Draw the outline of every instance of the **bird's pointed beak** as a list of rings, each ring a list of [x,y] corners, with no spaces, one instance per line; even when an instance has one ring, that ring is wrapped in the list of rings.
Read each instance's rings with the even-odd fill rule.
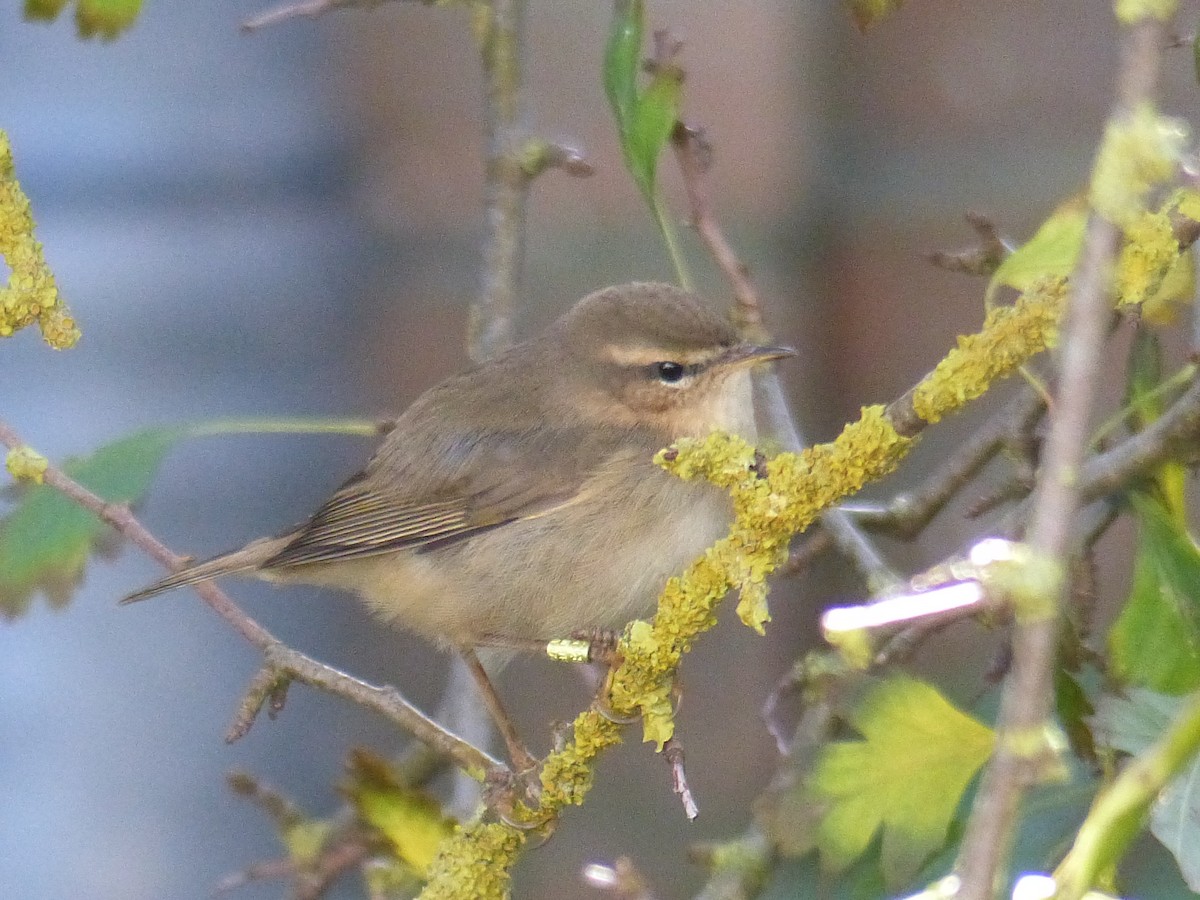
[[[795,356],[797,351],[793,348],[778,346],[760,346],[744,344],[733,347],[718,359],[718,365],[725,367],[736,367],[751,366],[778,359]]]

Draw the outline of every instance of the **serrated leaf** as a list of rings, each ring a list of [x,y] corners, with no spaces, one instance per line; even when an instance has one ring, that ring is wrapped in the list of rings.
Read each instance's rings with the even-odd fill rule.
[[[352,752],[349,765],[349,779],[342,787],[362,821],[376,829],[387,839],[396,857],[420,876],[424,877],[441,841],[452,833],[455,821],[445,814],[436,800],[428,793],[404,784],[386,761],[362,749]]]
[[[9,618],[24,614],[35,591],[42,589],[53,605],[64,605],[82,575],[86,563],[99,538],[107,533],[107,527],[99,519],[46,485],[29,486],[11,512],[0,521],[0,613]],[[102,447],[88,457],[69,461],[62,466],[68,475],[110,503],[131,503],[144,493],[164,455],[185,433],[182,429],[156,429],[144,431]]]
[[[888,884],[902,884],[912,877],[927,857],[945,842],[952,817],[969,783],[991,753],[995,735],[990,729],[953,707],[932,685],[901,675],[882,681],[869,688],[851,714],[851,724],[866,740],[830,744],[821,752],[810,783],[813,793],[828,803],[816,836],[825,866],[841,871],[865,851],[876,833],[882,829],[881,860]]]
[[[1150,814],[1150,830],[1175,858],[1184,879],[1192,890],[1200,893],[1200,758],[1193,758],[1190,764],[1161,793]],[[1145,690],[1131,689],[1126,697],[1107,695],[1100,699],[1094,725],[1097,734],[1104,737],[1109,746],[1131,755],[1142,753],[1158,739],[1187,702],[1185,698],[1165,695]]]
[[[1073,270],[1082,246],[1086,224],[1087,208],[1083,199],[1076,197],[1062,204],[1043,223],[1031,238],[1003,260],[993,274],[985,295],[985,300],[990,306],[997,290],[1003,285],[1019,291],[1024,291],[1044,277],[1068,277]]]
[[[852,17],[860,30],[865,31],[879,22],[887,16],[901,8],[904,0],[848,0]]]
[[[1140,522],[1133,578],[1129,598],[1109,633],[1109,646],[1113,672],[1127,684],[1149,688],[1166,694],[1181,694],[1200,686],[1200,552],[1189,534],[1157,500],[1134,493],[1131,497]]]

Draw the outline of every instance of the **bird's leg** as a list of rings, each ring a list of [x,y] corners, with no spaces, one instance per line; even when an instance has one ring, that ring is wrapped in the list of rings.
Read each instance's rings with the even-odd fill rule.
[[[459,652],[476,682],[481,693],[484,704],[501,735],[505,743],[511,760],[518,775],[534,770],[538,763],[522,742],[511,719],[507,713],[490,678],[480,662],[473,648],[469,646],[459,647]]]

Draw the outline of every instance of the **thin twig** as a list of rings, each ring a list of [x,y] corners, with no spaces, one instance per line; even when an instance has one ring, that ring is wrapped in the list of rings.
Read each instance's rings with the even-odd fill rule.
[[[1081,470],[1080,492],[1084,501],[1092,501],[1122,488],[1186,448],[1194,448],[1200,437],[1200,379],[1198,379],[1158,418],[1144,429],[1112,449],[1089,459]]]
[[[287,21],[298,18],[314,18],[339,9],[359,7],[369,9],[382,4],[386,0],[302,0],[302,2],[282,4],[271,8],[241,23],[240,30],[249,33]],[[437,0],[408,0],[408,2],[419,2],[425,5],[431,5]]]
[[[685,815],[689,821],[693,821],[699,816],[699,810],[691,791],[686,775],[685,764],[685,756],[682,744],[677,737],[672,737],[665,742],[662,753],[671,771],[673,792],[679,797],[684,808]]]
[[[968,212],[965,219],[975,232],[978,239],[977,245],[961,251],[935,251],[927,254],[928,261],[935,266],[954,272],[978,276],[989,275],[995,271],[1006,256],[1011,252],[1011,248],[999,235],[991,219],[979,213]]]
[[[193,586],[201,598],[239,634],[263,653],[266,667],[272,670],[272,676],[260,675],[251,686],[261,689],[269,681],[297,681],[342,697],[381,714],[439,752],[451,758],[466,770],[481,774],[502,764],[485,752],[465,742],[427,717],[392,687],[371,685],[287,647],[256,621],[248,616],[213,582],[203,582]],[[187,559],[174,553],[150,533],[123,504],[110,504],[69,477],[58,466],[48,465],[43,475],[44,482],[80,506],[92,512],[172,572],[182,567]],[[0,422],[0,443],[12,449],[26,445],[7,423]],[[240,712],[238,720],[246,729],[253,717]],[[258,705],[278,690],[261,691]]]
[[[1029,432],[1044,410],[1044,405],[1037,391],[1026,388],[1003,410],[971,434],[937,470],[918,487],[897,496],[884,508],[857,509],[852,506],[846,507],[860,525],[891,532],[907,540],[919,533],[945,506],[1014,436]]]
[[[1049,564],[1065,572],[1080,500],[1078,474],[1087,446],[1089,417],[1094,401],[1106,329],[1111,313],[1111,270],[1121,235],[1118,226],[1093,213],[1088,225],[1063,328],[1061,365],[1055,407],[1035,495],[1028,543]],[[1030,740],[1047,729],[1053,695],[1053,675],[1059,619],[1065,584],[1047,592],[1054,608],[1037,615],[1018,616],[1013,642],[1013,664],[1002,695],[996,751],[985,771],[956,863],[963,900],[991,900],[1000,871],[1009,848],[1021,800],[1028,787],[1046,770],[1048,745],[1039,753],[1029,753]],[[1162,31],[1161,23],[1145,20],[1131,27],[1124,43],[1114,120],[1150,97],[1157,77]]]

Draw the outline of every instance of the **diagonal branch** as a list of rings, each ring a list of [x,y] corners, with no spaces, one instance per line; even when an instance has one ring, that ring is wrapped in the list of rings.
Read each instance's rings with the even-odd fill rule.
[[[253,681],[251,693],[235,721],[233,738],[247,729],[264,701],[279,698],[284,684],[296,681],[345,698],[379,713],[461,767],[481,777],[490,770],[502,767],[499,761],[443,728],[410,703],[394,687],[371,685],[288,647],[243,611],[214,583],[204,582],[193,586],[203,601],[264,656],[264,672]],[[171,571],[182,567],[187,559],[174,553],[150,533],[124,504],[110,504],[68,476],[58,467],[49,464],[43,474],[44,482],[80,506],[90,511]],[[0,422],[0,443],[12,450],[25,445],[17,433],[4,422]]]

